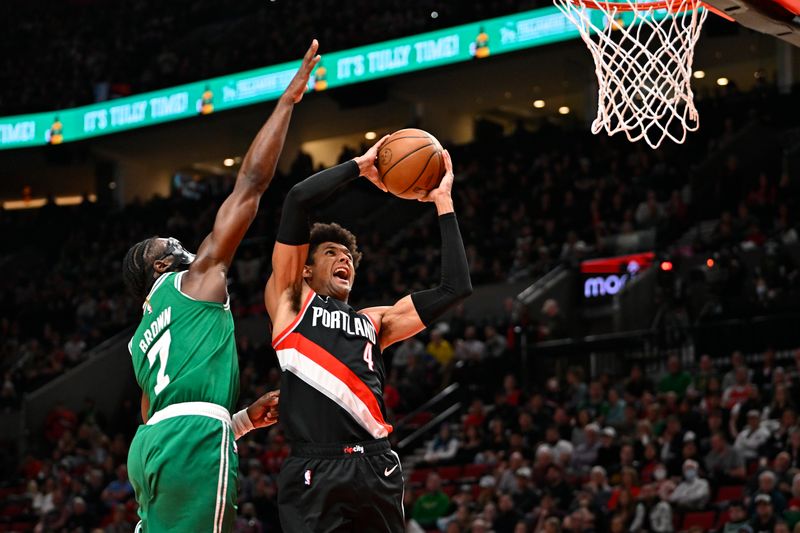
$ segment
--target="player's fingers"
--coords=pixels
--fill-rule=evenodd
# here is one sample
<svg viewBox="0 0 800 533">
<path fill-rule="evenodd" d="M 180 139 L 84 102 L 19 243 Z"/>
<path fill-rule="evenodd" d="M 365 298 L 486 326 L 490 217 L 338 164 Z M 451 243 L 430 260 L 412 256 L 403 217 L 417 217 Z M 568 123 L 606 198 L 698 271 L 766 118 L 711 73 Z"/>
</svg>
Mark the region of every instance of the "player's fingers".
<svg viewBox="0 0 800 533">
<path fill-rule="evenodd" d="M 444 162 L 446 173 L 450 174 L 454 173 L 453 172 L 452 160 L 448 150 L 446 150 L 446 149 L 442 151 L 442 157 Z"/>
<path fill-rule="evenodd" d="M 304 62 L 309 62 L 316 54 L 319 46 L 318 39 L 313 39 L 307 51 L 304 56 Z"/>
</svg>

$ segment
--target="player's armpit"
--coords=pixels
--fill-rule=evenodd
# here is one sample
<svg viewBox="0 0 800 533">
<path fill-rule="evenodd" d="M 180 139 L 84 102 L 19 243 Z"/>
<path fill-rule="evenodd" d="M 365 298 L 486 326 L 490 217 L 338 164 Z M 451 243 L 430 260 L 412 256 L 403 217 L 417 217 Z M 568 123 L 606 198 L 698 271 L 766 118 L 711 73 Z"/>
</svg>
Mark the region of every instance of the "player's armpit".
<svg viewBox="0 0 800 533">
<path fill-rule="evenodd" d="M 382 350 L 393 344 L 409 338 L 426 328 L 420 317 L 410 296 L 405 296 L 392 306 L 368 308 L 360 312 L 369 315 L 379 328 L 378 335 L 379 344 Z"/>
</svg>

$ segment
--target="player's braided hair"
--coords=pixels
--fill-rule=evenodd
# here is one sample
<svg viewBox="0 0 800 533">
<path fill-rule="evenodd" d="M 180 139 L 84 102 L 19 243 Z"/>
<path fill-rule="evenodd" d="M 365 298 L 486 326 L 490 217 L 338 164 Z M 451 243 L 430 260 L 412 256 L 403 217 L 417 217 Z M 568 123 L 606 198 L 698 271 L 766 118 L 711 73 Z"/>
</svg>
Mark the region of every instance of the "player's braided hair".
<svg viewBox="0 0 800 533">
<path fill-rule="evenodd" d="M 314 223 L 311 229 L 309 243 L 310 243 L 308 255 L 306 263 L 313 266 L 313 255 L 317 247 L 324 242 L 333 242 L 345 246 L 349 251 L 353 258 L 353 266 L 358 269 L 362 254 L 358 249 L 355 235 L 353 233 L 336 223 Z"/>
<path fill-rule="evenodd" d="M 132 246 L 128 251 L 123 261 L 123 280 L 128 291 L 134 296 L 141 299 L 146 298 L 151 286 L 154 281 L 153 274 L 152 256 L 153 246 L 158 238 L 155 236 L 144 240 Z"/>
</svg>

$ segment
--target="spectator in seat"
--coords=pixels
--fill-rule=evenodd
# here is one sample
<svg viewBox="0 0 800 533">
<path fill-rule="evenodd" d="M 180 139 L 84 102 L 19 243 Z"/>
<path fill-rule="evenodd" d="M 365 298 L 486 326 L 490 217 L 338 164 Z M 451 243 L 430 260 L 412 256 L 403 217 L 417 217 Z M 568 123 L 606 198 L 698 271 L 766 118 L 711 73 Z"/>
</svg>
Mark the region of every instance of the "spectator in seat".
<svg viewBox="0 0 800 533">
<path fill-rule="evenodd" d="M 656 485 L 650 484 L 642 487 L 639 501 L 636 506 L 633 520 L 628 531 L 635 533 L 646 531 L 652 533 L 669 533 L 673 532 L 672 509 L 668 502 L 660 498 Z"/>
<path fill-rule="evenodd" d="M 564 512 L 569 508 L 573 498 L 573 488 L 565 481 L 563 471 L 558 465 L 552 465 L 547 469 L 546 481 L 544 489 L 555 497 L 557 508 Z"/>
<path fill-rule="evenodd" d="M 751 520 L 750 524 L 754 533 L 773 533 L 777 520 L 770 496 L 766 494 L 759 494 L 755 499 L 755 514 Z"/>
<path fill-rule="evenodd" d="M 449 424 L 443 423 L 440 428 L 439 432 L 428 444 L 427 449 L 424 455 L 424 460 L 429 463 L 435 464 L 440 463 L 445 463 L 453 459 L 458 452 L 460 443 L 457 437 L 452 434 Z"/>
<path fill-rule="evenodd" d="M 712 435 L 710 442 L 711 449 L 704 459 L 706 471 L 710 480 L 717 485 L 722 485 L 744 483 L 746 475 L 746 469 L 744 459 L 740 451 L 736 448 L 729 445 L 724 434 L 718 431 Z"/>
<path fill-rule="evenodd" d="M 723 406 L 727 409 L 731 409 L 738 404 L 745 402 L 751 395 L 752 384 L 748 380 L 748 368 L 741 366 L 736 368 L 735 373 L 735 380 L 733 384 L 724 389 L 722 400 Z"/>
<path fill-rule="evenodd" d="M 516 474 L 517 471 L 524 466 L 525 462 L 523 454 L 518 451 L 516 451 L 510 454 L 507 466 L 503 470 L 499 478 L 497 485 L 498 492 L 506 493 L 511 492 L 517 487 Z"/>
<path fill-rule="evenodd" d="M 554 299 L 547 299 L 544 303 L 541 311 L 542 317 L 540 321 L 538 329 L 539 339 L 544 340 L 565 338 L 567 334 L 565 320 L 561 313 L 559 303 Z"/>
<path fill-rule="evenodd" d="M 516 481 L 516 486 L 511 492 L 515 508 L 522 510 L 530 510 L 538 503 L 539 498 L 532 482 L 532 472 L 529 467 L 524 466 L 517 469 L 515 473 Z"/>
<path fill-rule="evenodd" d="M 690 374 L 682 370 L 680 360 L 677 355 L 671 355 L 667 362 L 667 374 L 659 381 L 658 388 L 658 393 L 663 394 L 674 392 L 679 398 L 683 397 L 692 381 Z"/>
<path fill-rule="evenodd" d="M 756 502 L 759 496 L 764 495 L 769 496 L 772 508 L 775 514 L 779 516 L 783 513 L 787 505 L 786 500 L 782 493 L 777 488 L 777 479 L 774 472 L 766 470 L 759 474 L 758 479 L 758 487 L 753 500 L 750 510 L 751 514 L 757 510 Z"/>
<path fill-rule="evenodd" d="M 736 374 L 739 368 L 744 368 L 746 373 L 745 378 L 745 382 L 749 382 L 750 376 L 750 372 L 745 363 L 744 356 L 741 351 L 736 350 L 731 354 L 731 363 L 732 367 L 723 377 L 721 385 L 723 391 L 737 383 Z"/>
<path fill-rule="evenodd" d="M 591 470 L 589 480 L 583 487 L 588 492 L 593 495 L 594 501 L 594 505 L 602 509 L 607 508 L 608 502 L 612 494 L 612 490 L 607 480 L 607 474 L 604 468 L 600 466 L 594 466 Z"/>
<path fill-rule="evenodd" d="M 691 387 L 691 391 L 699 395 L 704 396 L 708 390 L 709 381 L 717 376 L 717 372 L 714 369 L 711 357 L 707 354 L 703 354 L 699 360 L 698 369 L 693 378 Z"/>
<path fill-rule="evenodd" d="M 424 528 L 436 527 L 436 521 L 447 514 L 450 506 L 450 502 L 449 498 L 441 489 L 441 479 L 436 472 L 431 472 L 426 479 L 425 489 L 423 494 L 419 496 L 413 507 L 412 516 L 417 523 Z"/>
<path fill-rule="evenodd" d="M 621 398 L 618 392 L 615 388 L 611 387 L 608 391 L 607 398 L 607 402 L 608 406 L 605 415 L 605 424 L 619 428 L 625 420 L 625 408 L 626 404 L 625 400 Z"/>
<path fill-rule="evenodd" d="M 640 490 L 638 475 L 637 471 L 631 467 L 626 467 L 622 469 L 620 476 L 620 484 L 613 489 L 607 505 L 609 510 L 614 511 L 618 508 L 620 499 L 624 493 L 628 493 L 634 501 L 639 496 Z"/>
<path fill-rule="evenodd" d="M 124 504 L 133 498 L 133 488 L 128 478 L 128 473 L 126 465 L 122 464 L 117 467 L 116 472 L 117 478 L 110 482 L 103 492 L 101 497 L 103 502 L 107 508 L 111 509 L 117 504 Z"/>
<path fill-rule="evenodd" d="M 435 360 L 439 364 L 442 369 L 448 368 L 452 361 L 454 356 L 454 349 L 450 342 L 444 338 L 442 331 L 439 329 L 435 328 L 431 330 L 429 343 L 426 347 L 427 354 Z"/>
<path fill-rule="evenodd" d="M 606 427 L 602 431 L 600 439 L 601 443 L 597 453 L 597 464 L 604 467 L 607 471 L 616 464 L 619 457 L 619 446 L 615 443 L 616 437 L 616 430 L 610 427 Z"/>
<path fill-rule="evenodd" d="M 684 461 L 683 468 L 683 480 L 677 486 L 670 497 L 670 501 L 683 510 L 689 511 L 702 510 L 708 502 L 710 497 L 710 489 L 708 481 L 700 477 L 698 463 L 692 460 Z"/>
<path fill-rule="evenodd" d="M 758 410 L 750 410 L 747 414 L 747 426 L 737 435 L 734 446 L 742 455 L 744 459 L 749 461 L 758 457 L 758 450 L 770 437 L 770 432 L 760 424 L 760 414 Z"/>
<path fill-rule="evenodd" d="M 515 508 L 514 502 L 511 496 L 507 494 L 502 494 L 498 501 L 498 512 L 493 523 L 494 533 L 513 533 L 517 523 L 522 517 L 521 513 Z"/>
<path fill-rule="evenodd" d="M 426 352 L 425 347 L 421 341 L 416 337 L 411 337 L 402 342 L 394 352 L 392 360 L 392 367 L 399 369 L 402 373 L 407 366 L 410 358 L 415 357 L 419 358 L 424 357 Z"/>
<path fill-rule="evenodd" d="M 551 449 L 554 457 L 554 461 L 561 464 L 561 456 L 565 454 L 572 456 L 573 450 L 573 446 L 569 441 L 562 439 L 557 426 L 551 425 L 546 429 L 545 436 L 545 442 Z"/>
<path fill-rule="evenodd" d="M 653 392 L 653 387 L 652 382 L 646 377 L 644 375 L 640 366 L 634 365 L 631 369 L 630 375 L 625 384 L 624 391 L 625 395 L 630 396 L 635 399 L 640 399 L 645 392 Z"/>
<path fill-rule="evenodd" d="M 752 380 L 755 386 L 762 388 L 770 388 L 773 381 L 773 375 L 775 371 L 775 353 L 773 348 L 769 347 L 764 353 L 761 367 L 757 369 L 753 372 Z"/>
<path fill-rule="evenodd" d="M 732 501 L 728 508 L 728 518 L 721 529 L 721 533 L 752 533 L 753 531 L 745 507 L 741 501 Z"/>
<path fill-rule="evenodd" d="M 584 426 L 584 439 L 582 443 L 575 446 L 572 455 L 572 468 L 579 473 L 587 471 L 591 466 L 595 464 L 600 446 L 600 441 L 598 437 L 600 429 L 597 424 L 591 423 Z"/>
</svg>

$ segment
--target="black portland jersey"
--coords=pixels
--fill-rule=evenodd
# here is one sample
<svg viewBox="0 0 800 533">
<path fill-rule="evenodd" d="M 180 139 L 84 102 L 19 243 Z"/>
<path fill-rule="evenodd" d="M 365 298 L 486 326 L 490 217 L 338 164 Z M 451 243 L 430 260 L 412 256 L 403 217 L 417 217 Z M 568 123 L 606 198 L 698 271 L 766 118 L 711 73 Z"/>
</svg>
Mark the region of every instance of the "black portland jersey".
<svg viewBox="0 0 800 533">
<path fill-rule="evenodd" d="M 290 441 L 314 443 L 343 443 L 368 440 L 386 437 L 393 429 L 386 421 L 383 400 L 383 388 L 385 373 L 375 326 L 367 315 L 358 313 L 349 305 L 333 298 L 317 295 L 312 289 L 304 301 L 297 318 L 272 342 L 282 370 L 280 420 Z"/>
</svg>

